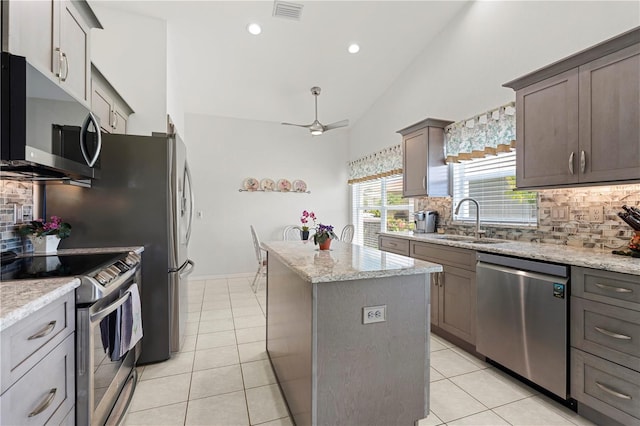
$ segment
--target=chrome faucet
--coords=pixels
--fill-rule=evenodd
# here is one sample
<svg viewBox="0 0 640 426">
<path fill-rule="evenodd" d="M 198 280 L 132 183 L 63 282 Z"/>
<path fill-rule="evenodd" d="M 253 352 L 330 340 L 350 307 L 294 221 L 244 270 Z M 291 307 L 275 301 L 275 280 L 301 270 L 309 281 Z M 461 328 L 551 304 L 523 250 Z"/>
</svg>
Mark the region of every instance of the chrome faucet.
<svg viewBox="0 0 640 426">
<path fill-rule="evenodd" d="M 485 232 L 480 230 L 479 209 L 479 204 L 475 199 L 471 198 L 463 198 L 458 204 L 455 209 L 454 214 L 458 215 L 460 207 L 461 206 L 463 202 L 468 201 L 472 202 L 475 204 L 476 208 L 476 219 L 475 234 L 475 238 L 481 238 L 482 234 L 486 233 Z"/>
</svg>

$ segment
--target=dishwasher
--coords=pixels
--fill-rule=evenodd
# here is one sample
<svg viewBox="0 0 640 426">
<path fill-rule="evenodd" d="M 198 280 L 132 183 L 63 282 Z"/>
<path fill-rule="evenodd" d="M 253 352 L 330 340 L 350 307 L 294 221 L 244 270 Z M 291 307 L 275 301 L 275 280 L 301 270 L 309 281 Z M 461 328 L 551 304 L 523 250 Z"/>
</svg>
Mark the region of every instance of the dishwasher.
<svg viewBox="0 0 640 426">
<path fill-rule="evenodd" d="M 569 271 L 568 266 L 484 253 L 477 253 L 477 324 L 476 351 L 490 359 L 565 400 L 568 393 L 568 327 Z"/>
</svg>

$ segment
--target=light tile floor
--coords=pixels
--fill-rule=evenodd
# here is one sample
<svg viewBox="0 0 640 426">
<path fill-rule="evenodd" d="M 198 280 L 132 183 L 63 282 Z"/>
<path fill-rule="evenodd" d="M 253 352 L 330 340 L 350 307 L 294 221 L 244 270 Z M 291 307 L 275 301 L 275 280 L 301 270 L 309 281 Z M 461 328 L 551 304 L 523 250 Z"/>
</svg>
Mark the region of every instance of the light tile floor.
<svg viewBox="0 0 640 426">
<path fill-rule="evenodd" d="M 250 291 L 250 278 L 230 278 L 190 282 L 187 334 L 183 349 L 168 361 L 139 368 L 140 380 L 124 425 L 211 425 L 232 426 L 239 425 L 284 426 L 292 424 L 268 360 L 265 348 L 265 329 L 266 295 L 263 284 L 257 295 Z M 431 414 L 425 419 L 420 420 L 419 426 L 450 425 L 592 425 L 589 421 L 443 339 L 432 335 L 431 344 Z"/>
</svg>

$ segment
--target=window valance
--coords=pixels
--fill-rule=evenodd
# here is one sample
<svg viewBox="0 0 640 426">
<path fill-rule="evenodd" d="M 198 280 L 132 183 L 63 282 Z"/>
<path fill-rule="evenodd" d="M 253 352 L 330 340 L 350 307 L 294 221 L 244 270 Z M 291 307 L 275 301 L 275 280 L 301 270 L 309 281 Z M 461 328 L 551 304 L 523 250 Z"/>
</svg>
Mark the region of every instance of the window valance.
<svg viewBox="0 0 640 426">
<path fill-rule="evenodd" d="M 403 167 L 402 149 L 400 144 L 392 146 L 353 161 L 349 163 L 349 184 L 371 180 L 396 174 L 402 173 Z"/>
<path fill-rule="evenodd" d="M 447 163 L 455 163 L 476 158 L 482 158 L 488 155 L 495 155 L 501 152 L 509 152 L 515 148 L 515 105 L 513 102 L 476 116 L 472 118 L 454 123 L 445 128 L 445 150 Z"/>
</svg>

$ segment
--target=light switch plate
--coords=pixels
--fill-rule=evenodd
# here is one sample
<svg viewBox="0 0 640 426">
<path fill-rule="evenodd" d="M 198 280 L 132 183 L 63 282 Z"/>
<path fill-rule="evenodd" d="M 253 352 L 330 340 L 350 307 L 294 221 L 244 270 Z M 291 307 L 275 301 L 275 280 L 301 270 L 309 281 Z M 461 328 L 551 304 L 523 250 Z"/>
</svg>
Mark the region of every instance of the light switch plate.
<svg viewBox="0 0 640 426">
<path fill-rule="evenodd" d="M 567 221 L 569 217 L 569 207 L 567 206 L 555 206 L 551 207 L 551 220 L 554 221 Z"/>
</svg>

